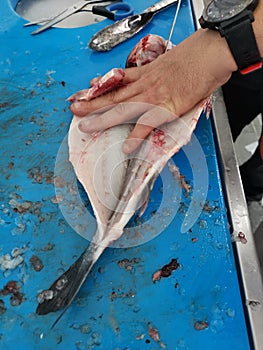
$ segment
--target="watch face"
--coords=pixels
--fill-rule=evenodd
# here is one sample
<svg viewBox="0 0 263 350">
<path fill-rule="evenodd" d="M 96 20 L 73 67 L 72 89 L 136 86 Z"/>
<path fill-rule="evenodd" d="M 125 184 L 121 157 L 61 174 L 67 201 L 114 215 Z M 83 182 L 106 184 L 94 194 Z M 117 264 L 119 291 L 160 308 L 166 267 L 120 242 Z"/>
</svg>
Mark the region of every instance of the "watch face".
<svg viewBox="0 0 263 350">
<path fill-rule="evenodd" d="M 203 13 L 203 17 L 205 21 L 212 22 L 221 22 L 225 20 L 229 19 L 239 14 L 240 13 L 255 2 L 254 0 L 212 0 L 207 6 Z"/>
</svg>

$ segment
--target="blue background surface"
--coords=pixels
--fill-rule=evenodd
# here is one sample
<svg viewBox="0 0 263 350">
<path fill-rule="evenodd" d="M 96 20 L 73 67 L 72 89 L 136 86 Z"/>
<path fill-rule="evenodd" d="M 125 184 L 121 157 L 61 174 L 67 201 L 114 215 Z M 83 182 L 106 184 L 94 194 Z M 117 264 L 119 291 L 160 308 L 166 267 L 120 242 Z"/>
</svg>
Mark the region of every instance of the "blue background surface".
<svg viewBox="0 0 263 350">
<path fill-rule="evenodd" d="M 53 175 L 57 154 L 67 132 L 72 117 L 65 100 L 69 95 L 88 86 L 91 78 L 114 67 L 124 67 L 127 55 L 140 38 L 148 33 L 159 34 L 167 39 L 175 8 L 170 8 L 156 15 L 151 23 L 139 34 L 107 53 L 93 52 L 87 48 L 87 43 L 93 34 L 111 22 L 107 20 L 88 27 L 69 29 L 53 29 L 36 36 L 30 36 L 32 28 L 23 28 L 24 20 L 16 15 L 8 1 L 2 0 L 0 4 L 0 122 L 1 126 L 0 189 L 0 256 L 11 253 L 14 247 L 24 247 L 23 262 L 15 270 L 0 271 L 0 290 L 10 281 L 16 281 L 25 297 L 20 306 L 11 306 L 10 295 L 0 295 L 6 309 L 0 316 L 0 349 L 109 349 L 116 350 L 159 349 L 165 346 L 168 350 L 183 349 L 249 349 L 246 326 L 226 215 L 210 121 L 203 116 L 199 123 L 195 134 L 201 145 L 207 161 L 209 180 L 206 210 L 202 211 L 195 225 L 184 234 L 180 229 L 188 207 L 193 198 L 182 193 L 177 212 L 169 226 L 165 228 L 161 217 L 157 217 L 157 229 L 162 233 L 144 244 L 125 249 L 109 248 L 98 261 L 72 305 L 54 329 L 50 330 L 51 325 L 60 313 L 39 316 L 35 314 L 38 292 L 48 287 L 80 254 L 87 245 L 87 241 L 75 232 L 65 219 L 54 199 Z M 195 30 L 189 2 L 184 0 L 172 40 L 176 45 Z M 174 258 L 178 259 L 180 267 L 168 277 L 154 283 L 151 275 Z M 157 210 L 163 190 L 163 182 L 159 178 L 155 185 L 145 217 L 150 217 Z M 182 149 L 173 159 L 189 183 L 193 186 L 191 168 Z M 175 205 L 172 191 L 177 185 L 171 178 L 171 198 L 162 217 L 168 216 Z M 42 260 L 44 266 L 40 273 L 34 270 L 29 260 L 35 255 Z M 151 5 L 151 1 L 131 1 L 137 13 Z M 160 343 L 149 336 L 149 326 L 157 329 L 160 335 Z M 23 212 L 16 211 L 14 203 L 29 203 L 29 208 Z M 208 322 L 208 328 L 197 331 L 194 326 L 197 321 Z M 129 259 L 129 268 L 123 268 L 123 259 Z M 186 147 L 194 154 L 196 150 L 191 143 Z M 170 175 L 166 167 L 163 177 Z"/>
</svg>

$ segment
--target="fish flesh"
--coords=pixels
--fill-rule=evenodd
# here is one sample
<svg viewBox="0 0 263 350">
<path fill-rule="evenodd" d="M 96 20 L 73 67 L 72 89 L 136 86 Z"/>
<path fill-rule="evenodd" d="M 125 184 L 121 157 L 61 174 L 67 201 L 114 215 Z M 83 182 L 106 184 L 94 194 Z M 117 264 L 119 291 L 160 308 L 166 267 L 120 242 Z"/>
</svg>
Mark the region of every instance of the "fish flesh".
<svg viewBox="0 0 263 350">
<path fill-rule="evenodd" d="M 196 105 L 191 111 L 171 122 L 153 130 L 132 155 L 122 153 L 122 144 L 132 129 L 134 125 L 130 123 L 115 126 L 97 133 L 89 134 L 81 132 L 78 125 L 83 118 L 74 116 L 69 130 L 68 141 L 70 159 L 77 177 L 84 188 L 88 196 L 93 209 L 97 224 L 96 232 L 89 245 L 79 258 L 71 265 L 69 269 L 58 278 L 48 289 L 41 292 L 38 297 L 37 314 L 42 315 L 68 307 L 80 289 L 91 269 L 105 249 L 121 236 L 127 223 L 134 214 L 140 209 L 142 214 L 147 205 L 150 192 L 157 177 L 171 157 L 180 150 L 182 146 L 188 143 L 200 116 L 210 105 L 209 98 Z M 166 110 L 160 107 L 160 113 L 171 113 Z M 101 93 L 105 92 L 103 84 L 101 84 Z M 108 82 L 104 75 L 104 82 L 108 87 Z M 157 106 L 150 106 L 156 110 Z"/>
<path fill-rule="evenodd" d="M 165 53 L 166 49 L 170 50 L 173 45 L 169 43 L 167 47 L 167 42 L 160 36 L 152 34 L 148 34 L 139 41 L 136 45 L 131 51 L 127 58 L 125 68 L 133 67 L 137 67 L 145 65 L 151 62 L 161 55 Z"/>
<path fill-rule="evenodd" d="M 71 102 L 80 101 L 89 101 L 97 97 L 110 91 L 114 88 L 114 89 L 118 88 L 121 84 L 123 80 L 124 76 L 124 72 L 122 69 L 118 68 L 114 68 L 99 79 L 98 80 L 91 88 L 78 91 L 78 92 L 70 96 L 67 100 Z"/>
<path fill-rule="evenodd" d="M 135 15 L 129 16 L 106 27 L 101 30 L 94 35 L 91 39 L 88 45 L 91 49 L 98 51 L 109 51 L 114 47 L 130 38 L 136 34 L 144 28 L 152 19 L 155 14 L 160 11 L 177 2 L 179 0 L 163 0 L 146 9 L 144 12 Z"/>
</svg>

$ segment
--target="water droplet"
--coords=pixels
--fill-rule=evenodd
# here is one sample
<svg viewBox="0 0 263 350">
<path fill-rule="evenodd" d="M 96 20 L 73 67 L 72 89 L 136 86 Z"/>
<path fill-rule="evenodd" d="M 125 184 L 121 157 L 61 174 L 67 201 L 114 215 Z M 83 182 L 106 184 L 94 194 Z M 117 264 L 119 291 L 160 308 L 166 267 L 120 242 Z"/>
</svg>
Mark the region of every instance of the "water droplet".
<svg viewBox="0 0 263 350">
<path fill-rule="evenodd" d="M 235 315 L 235 310 L 234 310 L 230 308 L 229 307 L 226 311 L 226 315 L 229 317 L 233 318 Z"/>
<path fill-rule="evenodd" d="M 42 330 L 43 329 L 37 328 L 35 330 L 34 328 L 33 334 L 34 336 L 42 340 L 44 338 L 44 334 Z"/>
<path fill-rule="evenodd" d="M 136 313 L 137 313 L 141 310 L 139 306 L 135 306 L 133 309 L 133 312 Z"/>
<path fill-rule="evenodd" d="M 220 250 L 223 249 L 223 244 L 219 242 L 216 243 L 216 248 Z"/>
<path fill-rule="evenodd" d="M 217 218 L 216 220 L 215 218 L 214 224 L 217 225 L 222 225 L 222 221 L 221 218 Z"/>
<path fill-rule="evenodd" d="M 203 229 L 207 228 L 207 222 L 205 220 L 201 220 L 198 222 L 198 226 Z"/>
</svg>

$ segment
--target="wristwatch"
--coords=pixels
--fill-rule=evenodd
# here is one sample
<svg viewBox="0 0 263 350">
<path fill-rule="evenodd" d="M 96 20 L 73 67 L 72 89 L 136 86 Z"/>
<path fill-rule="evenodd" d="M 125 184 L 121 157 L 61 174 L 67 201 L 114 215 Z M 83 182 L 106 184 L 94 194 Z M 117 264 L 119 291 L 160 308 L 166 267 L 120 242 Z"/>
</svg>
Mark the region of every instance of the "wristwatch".
<svg viewBox="0 0 263 350">
<path fill-rule="evenodd" d="M 237 64 L 239 70 L 242 74 L 246 74 L 262 68 L 262 59 L 259 52 L 256 41 L 252 25 L 254 19 L 253 12 L 258 3 L 258 0 L 211 0 L 205 8 L 199 22 L 202 28 L 207 28 L 219 31 L 222 37 L 225 37 L 231 52 Z"/>
</svg>

